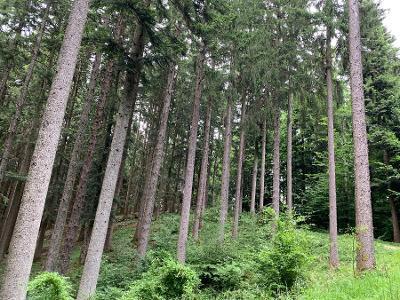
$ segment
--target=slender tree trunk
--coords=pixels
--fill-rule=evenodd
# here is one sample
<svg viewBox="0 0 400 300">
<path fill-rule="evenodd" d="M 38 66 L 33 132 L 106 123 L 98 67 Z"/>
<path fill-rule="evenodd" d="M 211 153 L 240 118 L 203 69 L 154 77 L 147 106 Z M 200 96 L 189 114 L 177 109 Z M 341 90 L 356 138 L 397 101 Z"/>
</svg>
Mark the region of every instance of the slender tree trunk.
<svg viewBox="0 0 400 300">
<path fill-rule="evenodd" d="M 199 236 L 200 225 L 202 216 L 202 212 L 204 211 L 206 199 L 207 187 L 209 157 L 210 141 L 211 114 L 212 110 L 211 105 L 211 100 L 209 97 L 207 107 L 206 118 L 204 127 L 204 137 L 203 154 L 201 164 L 199 184 L 196 206 L 196 212 L 194 224 L 193 229 L 193 236 L 194 240 L 198 240 Z"/>
<path fill-rule="evenodd" d="M 12 150 L 12 146 L 18 123 L 22 110 L 25 105 L 27 95 L 29 86 L 34 70 L 39 53 L 39 51 L 47 20 L 50 5 L 47 5 L 41 24 L 38 31 L 34 48 L 32 54 L 31 61 L 28 68 L 23 85 L 21 89 L 18 97 L 15 104 L 15 111 L 10 123 L 9 126 L 6 138 L 4 142 L 2 156 L 0 162 L 0 184 L 3 179 L 7 167 L 7 163 Z"/>
<path fill-rule="evenodd" d="M 334 118 L 333 95 L 332 66 L 331 41 L 331 29 L 327 28 L 326 63 L 327 96 L 328 130 L 328 146 L 329 174 L 329 225 L 330 247 L 330 256 L 329 261 L 331 268 L 336 269 L 339 265 L 338 243 L 337 220 L 336 188 L 335 152 L 334 141 Z"/>
<path fill-rule="evenodd" d="M 202 92 L 202 86 L 204 75 L 205 52 L 205 47 L 203 44 L 197 59 L 196 68 L 196 75 L 195 92 L 193 104 L 192 120 L 191 125 L 187 157 L 182 203 L 180 225 L 177 247 L 177 258 L 181 263 L 185 263 L 186 253 L 186 244 L 188 235 L 191 201 L 192 195 L 193 177 L 194 173 L 197 139 L 198 125 L 200 116 L 200 104 Z"/>
<path fill-rule="evenodd" d="M 45 218 L 45 219 L 42 223 L 39 234 L 38 240 L 36 246 L 34 258 L 35 261 L 41 259 L 43 248 L 46 231 L 49 223 L 47 218 Z"/>
<path fill-rule="evenodd" d="M 393 196 L 390 195 L 389 197 L 389 201 L 391 208 L 392 223 L 393 231 L 393 241 L 396 243 L 400 243 L 400 234 L 399 221 L 396 204 L 394 199 Z"/>
<path fill-rule="evenodd" d="M 291 92 L 289 94 L 288 101 L 288 105 L 287 128 L 287 194 L 286 203 L 288 210 L 289 214 L 291 214 L 293 209 L 293 196 L 292 169 L 292 134 L 293 128 L 292 130 L 293 124 L 293 93 Z"/>
<path fill-rule="evenodd" d="M 177 72 L 177 68 L 176 64 L 172 63 L 171 64 L 168 71 L 167 81 L 164 92 L 163 99 L 163 105 L 160 120 L 159 128 L 151 166 L 151 171 L 145 182 L 144 188 L 146 192 L 141 202 L 143 203 L 143 211 L 140 212 L 140 216 L 136 228 L 137 232 L 135 236 L 137 237 L 137 250 L 139 257 L 143 258 L 146 252 L 150 233 L 150 229 L 154 207 L 157 188 L 160 174 L 160 170 L 163 162 L 165 145 L 165 140 L 167 129 L 170 106 L 175 87 Z"/>
<path fill-rule="evenodd" d="M 242 197 L 242 179 L 244 154 L 245 142 L 245 130 L 244 126 L 246 110 L 246 95 L 243 95 L 241 114 L 241 127 L 238 158 L 237 178 L 236 183 L 235 205 L 234 210 L 234 214 L 232 232 L 232 236 L 235 240 L 238 236 L 239 223 L 240 209 L 240 205 Z"/>
<path fill-rule="evenodd" d="M 107 232 L 108 224 L 115 190 L 122 159 L 128 128 L 137 96 L 140 77 L 143 62 L 142 61 L 144 46 L 144 30 L 143 25 L 139 22 L 135 29 L 133 43 L 134 47 L 132 55 L 137 62 L 133 72 L 129 71 L 126 78 L 127 82 L 126 91 L 126 96 L 122 100 L 117 114 L 113 137 L 102 186 L 95 218 L 92 233 L 89 244 L 77 297 L 77 300 L 86 300 L 94 295 L 98 279 L 102 254 Z M 145 0 L 145 6 L 149 6 L 149 1 Z"/>
<path fill-rule="evenodd" d="M 58 210 L 56 219 L 50 240 L 48 253 L 46 261 L 45 268 L 48 271 L 55 271 L 61 246 L 64 229 L 66 223 L 68 211 L 70 204 L 77 175 L 80 169 L 80 159 L 85 141 L 85 133 L 88 127 L 90 111 L 93 104 L 95 89 L 101 61 L 101 54 L 97 53 L 93 64 L 91 76 L 86 97 L 86 100 L 82 110 L 79 123 L 79 127 L 72 152 L 62 195 Z"/>
<path fill-rule="evenodd" d="M 100 97 L 99 100 L 93 125 L 89 145 L 87 149 L 87 155 L 83 164 L 77 189 L 75 199 L 69 219 L 65 229 L 63 244 L 60 255 L 61 257 L 60 266 L 60 270 L 62 274 L 66 273 L 69 267 L 70 256 L 75 245 L 77 236 L 79 229 L 81 215 L 83 211 L 90 171 L 92 167 L 97 144 L 98 137 L 104 122 L 104 112 L 111 87 L 112 76 L 114 64 L 112 60 L 107 63 Z M 57 249 L 61 249 L 59 245 Z M 57 263 L 56 259 L 53 263 Z"/>
<path fill-rule="evenodd" d="M 252 215 L 255 215 L 256 210 L 255 209 L 256 196 L 257 180 L 258 161 L 258 157 L 256 155 L 258 154 L 255 154 L 254 164 L 253 166 L 252 183 L 251 196 L 250 211 Z"/>
<path fill-rule="evenodd" d="M 352 110 L 354 153 L 355 186 L 356 231 L 358 244 L 357 251 L 357 270 L 360 271 L 371 269 L 375 267 L 374 241 L 372 211 L 370 181 L 367 137 L 364 96 L 361 51 L 360 23 L 359 18 L 359 0 L 349 0 L 349 26 L 350 58 L 350 81 L 352 100 Z"/>
<path fill-rule="evenodd" d="M 277 219 L 279 216 L 280 192 L 280 109 L 277 103 L 276 104 L 274 115 L 274 134 L 273 157 L 273 186 L 272 205 Z"/>
<path fill-rule="evenodd" d="M 224 147 L 223 158 L 222 170 L 221 189 L 221 202 L 219 226 L 220 226 L 219 233 L 219 239 L 221 243 L 224 241 L 225 229 L 225 224 L 228 212 L 228 208 L 229 204 L 228 200 L 229 196 L 230 167 L 230 157 L 231 151 L 232 131 L 231 127 L 232 111 L 232 99 L 228 98 L 225 117 Z"/>
<path fill-rule="evenodd" d="M 259 207 L 259 211 L 262 212 L 264 204 L 265 184 L 265 169 L 266 143 L 266 137 L 267 133 L 266 126 L 266 119 L 263 120 L 262 129 L 262 142 L 261 161 L 260 182 L 260 190 Z"/>
<path fill-rule="evenodd" d="M 388 198 L 391 209 L 392 224 L 393 232 L 393 241 L 396 243 L 400 243 L 400 235 L 399 220 L 395 201 L 394 197 L 389 192 Z M 383 160 L 384 164 L 389 165 L 389 155 L 387 150 L 384 150 L 383 155 Z"/>
<path fill-rule="evenodd" d="M 76 0 L 73 4 L 57 65 L 57 72 L 53 81 L 38 137 L 22 199 L 20 208 L 11 243 L 4 276 L 4 282 L 0 295 L 1 299 L 24 299 L 26 295 L 26 289 L 32 264 L 47 192 L 61 131 L 62 123 L 78 55 L 84 27 L 89 7 L 89 0 Z"/>
</svg>

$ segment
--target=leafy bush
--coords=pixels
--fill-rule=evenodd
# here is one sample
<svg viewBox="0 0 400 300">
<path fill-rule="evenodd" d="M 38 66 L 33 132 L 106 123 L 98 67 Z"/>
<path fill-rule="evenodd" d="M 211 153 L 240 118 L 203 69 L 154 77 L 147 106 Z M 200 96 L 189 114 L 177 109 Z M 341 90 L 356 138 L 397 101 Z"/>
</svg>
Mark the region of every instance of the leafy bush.
<svg viewBox="0 0 400 300">
<path fill-rule="evenodd" d="M 182 299 L 193 299 L 200 282 L 196 273 L 196 272 L 189 267 L 181 264 L 169 258 L 167 258 L 160 263 L 154 262 L 148 272 L 144 273 L 142 278 L 134 282 L 128 292 L 127 291 L 119 300 L 159 300 Z"/>
<path fill-rule="evenodd" d="M 51 272 L 45 272 L 36 276 L 33 280 L 29 282 L 28 289 L 28 299 L 31 300 L 73 300 L 72 293 L 72 287 L 68 279 L 62 276 L 57 273 Z"/>
<path fill-rule="evenodd" d="M 275 221 L 275 233 L 272 240 L 272 247 L 262 250 L 258 257 L 259 271 L 262 275 L 260 278 L 260 284 L 274 291 L 290 290 L 296 282 L 296 281 L 302 277 L 305 271 L 306 262 L 308 261 L 308 248 L 306 240 L 302 231 L 296 229 L 296 220 L 292 217 L 284 217 Z"/>
</svg>

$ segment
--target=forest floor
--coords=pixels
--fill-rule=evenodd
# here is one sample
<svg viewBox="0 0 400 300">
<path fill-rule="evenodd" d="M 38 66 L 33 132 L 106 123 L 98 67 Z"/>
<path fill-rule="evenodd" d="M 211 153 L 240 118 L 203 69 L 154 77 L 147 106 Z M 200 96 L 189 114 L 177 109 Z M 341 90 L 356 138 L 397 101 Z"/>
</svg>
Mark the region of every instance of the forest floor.
<svg viewBox="0 0 400 300">
<path fill-rule="evenodd" d="M 204 287 L 204 278 L 203 276 L 198 299 L 254 300 L 259 299 L 310 299 L 314 300 L 333 299 L 400 299 L 400 245 L 376 240 L 376 251 L 377 265 L 376 270 L 360 275 L 354 272 L 355 247 L 356 243 L 352 235 L 343 235 L 339 237 L 341 265 L 337 271 L 330 270 L 328 264 L 328 249 L 329 241 L 327 233 L 301 229 L 297 231 L 298 235 L 306 239 L 309 250 L 304 250 L 307 254 L 307 265 L 302 271 L 302 279 L 297 282 L 290 292 L 280 292 L 276 297 L 258 296 L 263 294 L 255 293 L 251 281 L 254 258 L 261 250 L 271 246 L 265 225 L 259 225 L 258 221 L 246 214 L 241 219 L 239 239 L 234 242 L 230 237 L 230 224 L 227 225 L 225 242 L 222 246 L 215 237 L 218 230 L 218 216 L 215 210 L 206 213 L 200 241 L 189 240 L 187 252 L 187 264 L 199 274 L 212 274 L 220 276 L 218 282 L 214 281 L 213 286 Z M 134 222 L 130 220 L 121 220 L 117 222 L 113 238 L 112 249 L 103 256 L 101 272 L 98 284 L 98 299 L 120 299 L 121 295 L 139 280 L 155 259 L 162 257 L 174 257 L 179 223 L 179 216 L 171 214 L 164 214 L 153 224 L 149 259 L 139 267 L 135 264 L 135 257 L 132 244 L 134 229 Z M 67 274 L 75 289 L 79 282 L 81 267 L 78 262 L 79 250 L 75 250 L 71 273 Z M 40 272 L 40 264 L 35 262 L 32 273 Z"/>
</svg>

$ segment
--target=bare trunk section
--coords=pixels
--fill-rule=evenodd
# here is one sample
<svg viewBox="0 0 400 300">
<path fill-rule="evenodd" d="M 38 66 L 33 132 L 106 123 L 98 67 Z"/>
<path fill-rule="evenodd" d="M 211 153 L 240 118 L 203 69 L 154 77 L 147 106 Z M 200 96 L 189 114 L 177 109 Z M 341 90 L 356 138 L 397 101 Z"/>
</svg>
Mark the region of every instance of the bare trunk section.
<svg viewBox="0 0 400 300">
<path fill-rule="evenodd" d="M 391 209 L 392 222 L 393 232 L 393 241 L 396 243 L 400 243 L 400 234 L 399 221 L 396 204 L 394 199 L 393 196 L 389 196 L 389 201 Z"/>
<path fill-rule="evenodd" d="M 223 159 L 222 169 L 221 188 L 221 202 L 219 226 L 220 226 L 219 233 L 219 239 L 221 243 L 224 241 L 225 231 L 225 224 L 228 212 L 229 201 L 229 192 L 230 170 L 230 157 L 231 151 L 232 131 L 231 127 L 232 117 L 232 101 L 229 97 L 228 99 L 225 116 L 224 146 Z"/>
<path fill-rule="evenodd" d="M 256 155 L 258 154 L 255 154 L 254 164 L 253 166 L 252 181 L 251 196 L 250 209 L 250 213 L 254 216 L 256 211 L 255 208 L 256 197 L 257 179 L 258 162 L 258 158 Z"/>
<path fill-rule="evenodd" d="M 0 295 L 1 299 L 24 299 L 26 295 L 26 289 L 32 264 L 46 197 L 59 139 L 69 93 L 76 64 L 84 27 L 89 9 L 89 0 L 76 0 L 73 4 L 57 65 L 57 71 L 51 87 L 47 103 L 30 167 L 18 216 L 14 230 L 7 262 L 3 285 Z"/>
<path fill-rule="evenodd" d="M 243 162 L 244 158 L 245 138 L 245 130 L 244 125 L 246 114 L 246 95 L 243 95 L 242 105 L 241 112 L 241 127 L 239 147 L 238 160 L 237 177 L 236 182 L 235 205 L 234 210 L 234 214 L 232 232 L 232 236 L 235 240 L 238 236 L 239 224 L 239 217 L 241 212 L 242 192 Z"/>
<path fill-rule="evenodd" d="M 278 218 L 279 216 L 280 194 L 280 110 L 279 105 L 275 102 L 274 121 L 274 132 L 273 155 L 273 185 L 272 206 L 275 213 L 275 217 Z"/>
<path fill-rule="evenodd" d="M 77 297 L 77 300 L 86 300 L 94 295 L 96 288 L 100 267 L 102 254 L 107 232 L 114 194 L 123 157 L 123 151 L 125 144 L 129 125 L 132 115 L 137 96 L 141 70 L 143 62 L 142 62 L 144 47 L 144 27 L 139 21 L 134 32 L 132 57 L 137 61 L 134 70 L 127 73 L 126 79 L 127 83 L 126 88 L 126 96 L 122 100 L 116 118 L 116 122 L 110 150 L 100 195 L 92 232 L 88 248 L 84 266 Z M 149 6 L 149 1 L 145 0 L 145 6 Z"/>
<path fill-rule="evenodd" d="M 326 63 L 327 96 L 328 131 L 328 140 L 329 180 L 329 226 L 330 248 L 330 254 L 329 261 L 331 268 L 336 269 L 339 265 L 338 243 L 337 220 L 336 188 L 335 152 L 334 139 L 334 118 L 333 95 L 332 66 L 331 39 L 331 29 L 327 28 Z"/>
<path fill-rule="evenodd" d="M 32 54 L 31 61 L 28 68 L 27 72 L 25 76 L 24 82 L 17 99 L 15 105 L 15 111 L 10 123 L 5 141 L 4 140 L 3 151 L 2 156 L 0 162 L 0 182 L 3 180 L 5 171 L 6 171 L 8 160 L 12 150 L 12 146 L 16 131 L 19 119 L 26 101 L 29 85 L 33 75 L 34 69 L 35 68 L 44 31 L 49 11 L 49 5 L 47 5 L 41 24 L 38 31 L 34 48 Z"/>
<path fill-rule="evenodd" d="M 354 152 L 355 186 L 356 231 L 358 244 L 357 251 L 357 270 L 361 271 L 375 268 L 375 256 L 372 211 L 370 181 L 367 134 L 366 125 L 365 108 L 363 84 L 360 29 L 359 12 L 359 0 L 349 0 L 349 26 L 350 60 L 350 81 L 352 100 L 352 112 L 353 130 Z"/>
<path fill-rule="evenodd" d="M 91 136 L 87 150 L 87 155 L 83 164 L 77 189 L 75 198 L 70 216 L 67 224 L 66 225 L 61 252 L 60 270 L 62 274 L 66 273 L 69 267 L 70 256 L 76 241 L 77 235 L 79 231 L 80 219 L 83 210 L 89 177 L 89 174 L 93 164 L 94 154 L 95 154 L 98 137 L 104 122 L 104 112 L 108 96 L 110 91 L 114 64 L 112 60 L 107 63 L 106 67 L 100 98 L 97 104 L 96 113 L 92 127 Z M 61 248 L 59 244 L 58 246 L 59 250 Z"/>
<path fill-rule="evenodd" d="M 193 236 L 194 240 L 198 240 L 201 221 L 203 213 L 205 209 L 207 188 L 208 174 L 209 155 L 210 147 L 210 138 L 211 118 L 211 114 L 212 110 L 211 105 L 211 100 L 209 97 L 208 102 L 206 116 L 204 132 L 204 136 L 203 155 L 201 163 L 200 175 L 196 206 L 196 212 L 194 224 L 193 229 Z"/>
<path fill-rule="evenodd" d="M 392 224 L 393 232 L 393 241 L 397 243 L 400 243 L 400 235 L 399 220 L 396 205 L 395 200 L 392 194 L 389 193 L 388 198 L 391 209 Z M 388 165 L 390 161 L 389 154 L 387 150 L 384 150 L 383 155 L 383 160 L 384 164 Z"/>
<path fill-rule="evenodd" d="M 139 257 L 144 257 L 147 249 L 154 207 L 157 188 L 160 174 L 160 170 L 163 162 L 166 136 L 168 121 L 170 106 L 175 88 L 177 73 L 177 67 L 175 63 L 171 63 L 169 67 L 167 79 L 163 97 L 163 105 L 160 120 L 159 128 L 151 166 L 151 172 L 147 178 L 144 187 L 145 192 L 142 200 L 143 206 L 143 211 L 140 212 L 140 216 L 136 228 L 137 233 L 135 235 L 137 238 L 137 250 Z"/>
<path fill-rule="evenodd" d="M 70 204 L 76 179 L 80 169 L 80 159 L 85 141 L 85 133 L 86 133 L 89 121 L 89 115 L 94 99 L 94 93 L 99 72 L 101 60 L 101 54 L 97 52 L 93 65 L 85 103 L 82 109 L 79 124 L 79 129 L 76 135 L 76 139 L 73 148 L 62 195 L 57 213 L 56 219 L 50 240 L 48 253 L 46 261 L 45 268 L 48 271 L 55 271 L 62 242 L 63 233 L 67 218 L 68 211 Z"/>
<path fill-rule="evenodd" d="M 265 170 L 266 142 L 266 137 L 267 133 L 266 124 L 266 119 L 263 120 L 262 129 L 262 143 L 261 160 L 260 181 L 260 190 L 259 207 L 259 211 L 262 212 L 264 205 L 265 182 Z"/>
<path fill-rule="evenodd" d="M 293 193 L 292 170 L 292 157 L 293 153 L 292 146 L 293 117 L 293 94 L 291 91 L 289 94 L 288 100 L 288 104 L 287 127 L 287 192 L 286 203 L 289 214 L 291 214 L 293 210 Z"/>
<path fill-rule="evenodd" d="M 186 167 L 181 212 L 180 226 L 177 247 L 177 258 L 181 263 L 185 263 L 186 253 L 186 244 L 188 235 L 191 201 L 192 195 L 193 177 L 194 173 L 196 150 L 198 126 L 200 116 L 200 104 L 202 93 L 202 86 L 204 75 L 205 51 L 205 47 L 203 44 L 197 59 L 196 68 L 196 75 L 195 92 L 193 104 L 193 108 L 191 125 L 189 141 Z"/>
</svg>

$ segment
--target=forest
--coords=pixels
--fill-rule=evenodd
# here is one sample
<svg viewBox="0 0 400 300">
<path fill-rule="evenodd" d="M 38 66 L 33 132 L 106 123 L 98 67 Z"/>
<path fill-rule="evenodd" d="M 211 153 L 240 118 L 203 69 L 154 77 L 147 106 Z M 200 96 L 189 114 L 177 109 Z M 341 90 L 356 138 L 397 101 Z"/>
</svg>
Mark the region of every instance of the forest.
<svg viewBox="0 0 400 300">
<path fill-rule="evenodd" d="M 395 39 L 384 25 L 385 11 L 377 0 L 15 0 L 0 0 L 0 300 L 153 300 L 360 299 L 400 299 L 400 58 Z"/>
</svg>

